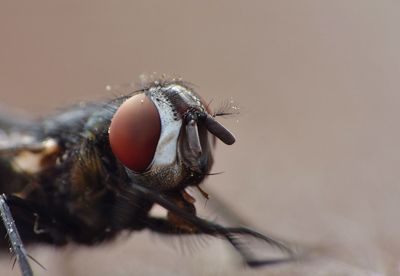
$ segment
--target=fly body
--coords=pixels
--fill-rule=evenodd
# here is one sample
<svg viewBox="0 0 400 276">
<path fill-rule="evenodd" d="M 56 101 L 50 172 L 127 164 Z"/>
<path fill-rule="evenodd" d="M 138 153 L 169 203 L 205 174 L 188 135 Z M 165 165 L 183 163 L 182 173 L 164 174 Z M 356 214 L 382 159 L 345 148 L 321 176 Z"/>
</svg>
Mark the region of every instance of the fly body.
<svg viewBox="0 0 400 276">
<path fill-rule="evenodd" d="M 70 242 L 91 245 L 111 239 L 123 230 L 135 231 L 145 229 L 164 234 L 178 235 L 187 234 L 204 234 L 223 237 L 240 253 L 248 265 L 255 266 L 279 262 L 282 260 L 261 260 L 252 255 L 240 239 L 249 236 L 278 247 L 292 256 L 291 250 L 280 242 L 244 227 L 228 228 L 196 216 L 195 199 L 186 192 L 187 187 L 198 187 L 210 172 L 213 162 L 212 151 L 217 138 L 229 146 L 235 142 L 234 136 L 216 120 L 216 114 L 212 114 L 204 101 L 187 83 L 175 80 L 167 81 L 155 81 L 142 89 L 104 104 L 79 104 L 61 113 L 38 122 L 24 122 L 4 117 L 0 119 L 0 194 L 0 209 L 4 225 L 0 231 L 9 234 L 13 249 L 24 275 L 31 275 L 25 252 L 22 243 L 44 243 L 61 246 Z M 154 204 L 164 207 L 168 213 L 165 219 L 153 217 L 149 213 Z M 16 226 L 22 242 L 11 233 L 12 225 Z M 9 246 L 8 240 L 0 239 L 0 244 L 4 249 Z M 14 218 L 15 224 L 8 219 L 7 214 Z M 16 249 L 13 244 L 21 244 Z"/>
</svg>

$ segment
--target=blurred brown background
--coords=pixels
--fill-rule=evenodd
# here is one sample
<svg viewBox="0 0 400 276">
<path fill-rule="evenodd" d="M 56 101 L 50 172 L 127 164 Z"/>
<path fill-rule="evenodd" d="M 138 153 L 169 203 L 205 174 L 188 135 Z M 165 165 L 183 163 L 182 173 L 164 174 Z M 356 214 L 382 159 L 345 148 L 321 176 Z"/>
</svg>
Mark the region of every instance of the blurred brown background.
<svg viewBox="0 0 400 276">
<path fill-rule="evenodd" d="M 230 147 L 220 145 L 217 150 L 215 171 L 226 172 L 207 180 L 206 188 L 230 204 L 234 210 L 259 230 L 276 235 L 310 250 L 312 257 L 298 263 L 251 271 L 232 266 L 230 252 L 223 242 L 213 242 L 190 253 L 183 253 L 156 236 L 143 233 L 122 238 L 114 244 L 92 249 L 71 247 L 61 250 L 50 248 L 29 248 L 31 254 L 48 268 L 46 272 L 34 265 L 38 275 L 225 275 L 229 273 L 255 275 L 400 275 L 399 203 L 400 193 L 400 129 L 398 124 L 400 97 L 400 2 L 392 0 L 312 1 L 81 1 L 27 1 L 23 3 L 2 0 L 0 6 L 0 104 L 25 110 L 36 115 L 43 115 L 67 104 L 86 99 L 104 99 L 113 95 L 104 88 L 110 84 L 120 84 L 137 81 L 140 74 L 155 72 L 179 75 L 197 85 L 197 90 L 217 107 L 219 102 L 232 98 L 241 106 L 240 117 L 222 121 L 237 135 L 238 143 Z M 19 275 L 17 270 L 11 272 L 9 257 L 4 254 L 1 259 L 1 275 Z"/>
</svg>

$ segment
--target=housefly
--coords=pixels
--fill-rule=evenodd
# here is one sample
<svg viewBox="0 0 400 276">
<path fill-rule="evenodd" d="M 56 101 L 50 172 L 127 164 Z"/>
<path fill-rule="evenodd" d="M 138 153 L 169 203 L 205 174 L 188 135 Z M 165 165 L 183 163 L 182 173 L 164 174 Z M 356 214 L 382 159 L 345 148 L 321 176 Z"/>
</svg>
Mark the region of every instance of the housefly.
<svg viewBox="0 0 400 276">
<path fill-rule="evenodd" d="M 111 239 L 123 230 L 136 231 L 147 229 L 161 234 L 180 235 L 197 235 L 204 234 L 226 239 L 242 257 L 247 265 L 253 267 L 281 262 L 282 259 L 258 259 L 245 244 L 248 237 L 279 248 L 289 256 L 284 260 L 293 258 L 291 249 L 279 241 L 245 227 L 228 227 L 203 219 L 196 215 L 195 198 L 186 191 L 190 187 L 198 187 L 204 196 L 209 197 L 199 186 L 210 173 L 213 162 L 212 151 L 217 139 L 228 145 L 235 143 L 235 136 L 215 119 L 223 113 L 212 114 L 204 100 L 186 83 L 180 80 L 162 80 L 152 82 L 137 91 L 101 104 L 80 104 L 55 115 L 36 122 L 29 122 L 0 115 L 0 212 L 4 227 L 0 226 L 0 234 L 8 235 L 8 239 L 0 240 L 0 248 L 10 248 L 15 255 L 23 275 L 32 275 L 29 258 L 23 244 L 42 243 L 61 246 L 73 241 L 78 244 L 93 245 Z M 154 205 L 159 205 L 168 211 L 165 218 L 154 217 L 149 212 Z"/>
</svg>

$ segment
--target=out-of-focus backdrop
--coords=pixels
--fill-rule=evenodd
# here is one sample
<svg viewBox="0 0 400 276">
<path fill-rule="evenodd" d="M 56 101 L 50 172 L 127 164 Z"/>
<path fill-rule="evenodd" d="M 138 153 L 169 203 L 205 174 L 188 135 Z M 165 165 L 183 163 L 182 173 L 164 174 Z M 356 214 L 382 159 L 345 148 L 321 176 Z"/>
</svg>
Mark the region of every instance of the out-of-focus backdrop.
<svg viewBox="0 0 400 276">
<path fill-rule="evenodd" d="M 241 116 L 222 121 L 238 136 L 235 146 L 218 145 L 214 170 L 226 172 L 208 179 L 205 189 L 218 195 L 255 228 L 293 242 L 309 251 L 310 257 L 300 262 L 251 271 L 241 268 L 231 260 L 231 254 L 222 241 L 209 240 L 208 245 L 186 253 L 169 241 L 147 233 L 140 233 L 122 237 L 114 243 L 93 248 L 69 247 L 60 251 L 54 248 L 30 247 L 29 252 L 47 268 L 46 272 L 34 265 L 38 275 L 362 275 L 398 275 L 400 263 L 400 129 L 398 121 L 400 116 L 400 2 L 387 0 L 315 1 L 273 1 L 28 1 L 24 3 L 12 1 L 0 1 L 0 104 L 41 116 L 76 101 L 111 98 L 114 92 L 105 90 L 107 85 L 130 83 L 138 80 L 141 74 L 154 72 L 180 76 L 196 85 L 196 90 L 216 107 L 225 100 L 234 99 L 241 108 Z M 3 253 L 0 263 L 1 275 L 18 275 L 18 270 L 11 271 L 9 257 Z"/>
</svg>

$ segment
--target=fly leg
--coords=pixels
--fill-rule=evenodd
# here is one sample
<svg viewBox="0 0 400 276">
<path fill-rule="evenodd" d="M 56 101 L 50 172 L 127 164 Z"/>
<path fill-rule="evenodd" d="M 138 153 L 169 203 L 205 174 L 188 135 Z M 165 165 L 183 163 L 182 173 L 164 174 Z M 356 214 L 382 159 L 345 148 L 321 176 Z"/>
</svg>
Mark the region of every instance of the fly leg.
<svg viewBox="0 0 400 276">
<path fill-rule="evenodd" d="M 11 243 L 12 250 L 16 257 L 19 264 L 20 269 L 23 276 L 32 276 L 33 274 L 32 270 L 28 261 L 28 255 L 25 249 L 12 215 L 9 207 L 7 203 L 7 198 L 5 194 L 1 194 L 0 197 L 0 213 L 4 226 L 6 230 Z"/>
<path fill-rule="evenodd" d="M 295 258 L 294 253 L 290 248 L 280 241 L 264 235 L 245 227 L 225 227 L 198 217 L 194 213 L 190 208 L 184 208 L 163 194 L 157 193 L 147 188 L 137 184 L 132 184 L 135 191 L 141 193 L 153 202 L 163 207 L 168 210 L 169 214 L 173 214 L 173 220 L 170 216 L 168 219 L 148 218 L 147 227 L 153 231 L 166 234 L 206 234 L 225 238 L 240 254 L 249 266 L 254 267 L 291 261 Z M 243 241 L 241 236 L 244 238 L 249 237 L 254 238 L 267 243 L 280 249 L 288 254 L 288 258 L 269 260 L 257 260 Z M 180 218 L 177 223 L 176 218 Z"/>
<path fill-rule="evenodd" d="M 293 251 L 281 242 L 270 237 L 266 236 L 248 228 L 242 227 L 227 227 L 196 217 L 200 222 L 192 225 L 191 227 L 184 227 L 178 226 L 165 219 L 149 217 L 146 225 L 149 230 L 163 234 L 178 235 L 198 235 L 205 234 L 215 236 L 220 236 L 226 239 L 238 252 L 249 267 L 256 267 L 281 263 L 283 263 L 295 260 L 295 256 Z M 288 254 L 288 257 L 275 259 L 258 259 L 245 244 L 244 239 L 242 241 L 241 235 L 250 236 L 253 238 L 259 239 L 272 245 L 277 247 Z"/>
<path fill-rule="evenodd" d="M 1 193 L 0 198 L 0 214 L 4 227 L 0 226 L 0 234 L 4 234 L 7 232 L 11 247 L 12 253 L 16 256 L 22 275 L 27 276 L 33 275 L 28 260 L 29 258 L 45 270 L 43 266 L 25 251 L 24 247 L 24 243 L 39 242 L 55 245 L 64 245 L 67 241 L 64 233 L 59 230 L 60 226 L 57 221 L 54 221 L 51 214 L 46 206 L 41 206 L 36 204 L 30 200 L 22 198 L 14 194 L 6 195 Z M 0 245 L 4 246 L 5 241 L 0 240 Z"/>
<path fill-rule="evenodd" d="M 248 266 L 253 267 L 276 264 L 295 260 L 294 252 L 281 242 L 272 238 L 259 233 L 253 230 L 243 227 L 226 227 L 194 216 L 193 218 L 196 218 L 197 222 L 177 225 L 166 219 L 149 217 L 147 221 L 147 228 L 155 232 L 166 234 L 179 235 L 186 234 L 197 235 L 204 234 L 223 237 L 235 248 L 242 257 Z M 277 247 L 288 254 L 287 258 L 259 260 L 251 251 L 245 243 L 246 236 L 258 239 Z M 244 238 L 240 236 L 245 236 Z"/>
</svg>

